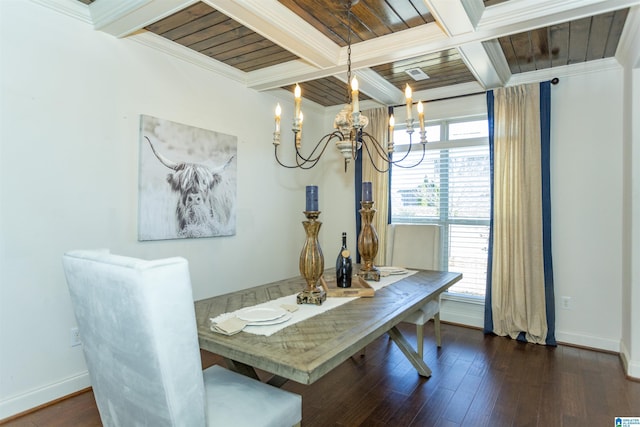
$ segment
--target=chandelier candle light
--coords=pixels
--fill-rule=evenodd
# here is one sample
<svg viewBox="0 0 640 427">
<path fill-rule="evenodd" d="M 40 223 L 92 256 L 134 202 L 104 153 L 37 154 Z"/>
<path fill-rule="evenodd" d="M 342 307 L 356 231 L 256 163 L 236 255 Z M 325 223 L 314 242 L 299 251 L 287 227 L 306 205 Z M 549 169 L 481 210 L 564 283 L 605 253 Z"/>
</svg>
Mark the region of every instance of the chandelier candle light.
<svg viewBox="0 0 640 427">
<path fill-rule="evenodd" d="M 334 141 L 337 149 L 341 152 L 344 160 L 344 168 L 346 173 L 349 161 L 358 157 L 359 153 L 367 154 L 374 168 L 381 173 L 387 172 L 393 164 L 406 168 L 411 168 L 420 164 L 424 159 L 427 140 L 424 125 L 424 116 L 422 102 L 418 102 L 418 111 L 420 126 L 420 140 L 422 147 L 422 157 L 413 165 L 399 164 L 408 157 L 412 150 L 413 146 L 411 139 L 414 128 L 412 93 L 408 83 L 405 88 L 406 108 L 407 112 L 406 131 L 409 135 L 409 148 L 401 158 L 393 160 L 394 147 L 393 138 L 394 119 L 392 114 L 389 118 L 389 135 L 386 147 L 363 129 L 369 124 L 369 119 L 360 113 L 359 94 L 359 85 L 356 77 L 351 75 L 351 7 L 359 1 L 349 0 L 346 4 L 348 27 L 347 54 L 347 77 L 346 81 L 351 90 L 347 90 L 347 98 L 345 106 L 336 116 L 334 120 L 334 130 L 322 137 L 308 155 L 303 155 L 301 151 L 302 145 L 302 126 L 303 116 L 301 107 L 302 95 L 300 86 L 296 83 L 294 91 L 294 115 L 292 127 L 295 152 L 295 163 L 290 165 L 283 163 L 278 156 L 278 148 L 280 144 L 281 130 L 281 116 L 282 110 L 279 103 L 276 108 L 275 119 L 275 130 L 273 134 L 273 144 L 275 148 L 275 158 L 279 165 L 289 168 L 311 169 L 316 165 L 324 153 L 329 142 Z M 386 168 L 379 168 L 374 158 L 380 158 L 387 164 Z"/>
<path fill-rule="evenodd" d="M 306 281 L 306 287 L 296 298 L 297 304 L 310 304 L 321 305 L 326 299 L 326 292 L 317 286 L 318 282 L 321 277 L 324 270 L 324 257 L 318 239 L 318 234 L 322 223 L 317 220 L 320 213 L 318 205 L 318 186 L 306 186 L 306 208 L 304 212 L 307 220 L 302 222 L 306 235 L 306 239 L 300 255 L 299 264 L 299 269 L 301 274 Z"/>
<path fill-rule="evenodd" d="M 374 265 L 373 261 L 378 251 L 378 238 L 376 230 L 372 223 L 373 217 L 376 211 L 373 207 L 372 192 L 372 182 L 362 182 L 362 194 L 360 214 L 361 214 L 361 228 L 358 240 L 358 250 L 363 261 L 358 276 L 366 280 L 380 281 L 380 270 Z"/>
</svg>

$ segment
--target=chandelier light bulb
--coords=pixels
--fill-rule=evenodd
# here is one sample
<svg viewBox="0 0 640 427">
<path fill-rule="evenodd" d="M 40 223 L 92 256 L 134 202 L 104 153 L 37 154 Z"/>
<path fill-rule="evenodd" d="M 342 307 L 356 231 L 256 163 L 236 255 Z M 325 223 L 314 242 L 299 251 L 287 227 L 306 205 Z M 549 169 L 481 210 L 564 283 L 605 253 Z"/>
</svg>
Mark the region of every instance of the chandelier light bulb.
<svg viewBox="0 0 640 427">
<path fill-rule="evenodd" d="M 352 111 L 357 114 L 360 110 L 359 105 L 359 96 L 358 81 L 356 77 L 354 76 L 351 82 L 352 94 L 351 92 L 352 98 Z"/>
<path fill-rule="evenodd" d="M 300 87 L 297 83 L 294 91 L 294 95 L 295 107 L 294 117 L 299 117 L 301 112 L 301 89 Z"/>
<path fill-rule="evenodd" d="M 275 131 L 276 133 L 280 132 L 281 112 L 281 107 L 279 103 L 278 103 L 275 110 Z"/>
<path fill-rule="evenodd" d="M 407 115 L 407 120 L 409 123 L 412 119 L 412 92 L 410 87 L 407 83 L 405 90 L 406 105 Z"/>
</svg>

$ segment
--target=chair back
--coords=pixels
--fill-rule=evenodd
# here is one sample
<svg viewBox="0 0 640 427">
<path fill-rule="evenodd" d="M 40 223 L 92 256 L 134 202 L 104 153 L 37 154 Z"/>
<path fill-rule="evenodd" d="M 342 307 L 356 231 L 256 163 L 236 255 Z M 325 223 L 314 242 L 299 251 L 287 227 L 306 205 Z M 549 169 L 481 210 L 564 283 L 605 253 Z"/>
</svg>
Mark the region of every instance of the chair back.
<svg viewBox="0 0 640 427">
<path fill-rule="evenodd" d="M 107 251 L 72 251 L 63 255 L 63 265 L 70 292 L 92 386 L 103 425 L 108 426 L 205 426 L 205 407 L 204 386 L 190 279 L 187 261 L 181 257 L 148 261 L 111 254 Z"/>
<path fill-rule="evenodd" d="M 392 266 L 432 270 L 440 270 L 440 232 L 441 226 L 432 224 L 389 224 L 387 231 L 387 264 Z"/>
</svg>

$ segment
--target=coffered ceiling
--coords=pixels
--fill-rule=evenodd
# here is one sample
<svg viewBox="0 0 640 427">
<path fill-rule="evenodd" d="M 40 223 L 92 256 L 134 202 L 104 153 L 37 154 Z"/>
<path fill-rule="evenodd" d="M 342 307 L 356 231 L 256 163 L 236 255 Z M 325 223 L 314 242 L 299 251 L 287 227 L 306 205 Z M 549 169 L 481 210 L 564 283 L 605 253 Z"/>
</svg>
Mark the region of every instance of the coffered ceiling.
<svg viewBox="0 0 640 427">
<path fill-rule="evenodd" d="M 258 90 L 288 89 L 300 82 L 304 97 L 324 106 L 343 105 L 347 97 L 348 40 L 351 41 L 351 69 L 360 81 L 361 97 L 387 105 L 402 103 L 404 86 L 408 83 L 414 90 L 414 98 L 427 100 L 478 92 L 524 80 L 540 80 L 569 69 L 610 66 L 616 53 L 626 24 L 637 19 L 640 0 L 365 0 L 353 1 L 350 15 L 343 0 L 50 0 L 59 3 L 68 2 L 98 30 L 123 38 L 131 38 L 203 66 Z"/>
</svg>

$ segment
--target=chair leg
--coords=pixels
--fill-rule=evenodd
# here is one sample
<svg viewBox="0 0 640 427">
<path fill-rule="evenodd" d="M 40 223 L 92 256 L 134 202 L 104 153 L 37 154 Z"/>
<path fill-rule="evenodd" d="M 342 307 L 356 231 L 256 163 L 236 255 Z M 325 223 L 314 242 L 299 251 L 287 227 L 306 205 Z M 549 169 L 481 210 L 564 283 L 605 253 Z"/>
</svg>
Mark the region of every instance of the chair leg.
<svg viewBox="0 0 640 427">
<path fill-rule="evenodd" d="M 434 315 L 433 320 L 434 318 L 434 327 L 437 345 L 437 347 L 441 347 L 441 339 L 440 320 L 440 316 L 439 312 Z"/>
<path fill-rule="evenodd" d="M 416 325 L 416 336 L 417 348 L 417 352 L 420 358 L 423 359 L 424 336 L 424 326 L 423 324 L 420 324 Z"/>
</svg>

